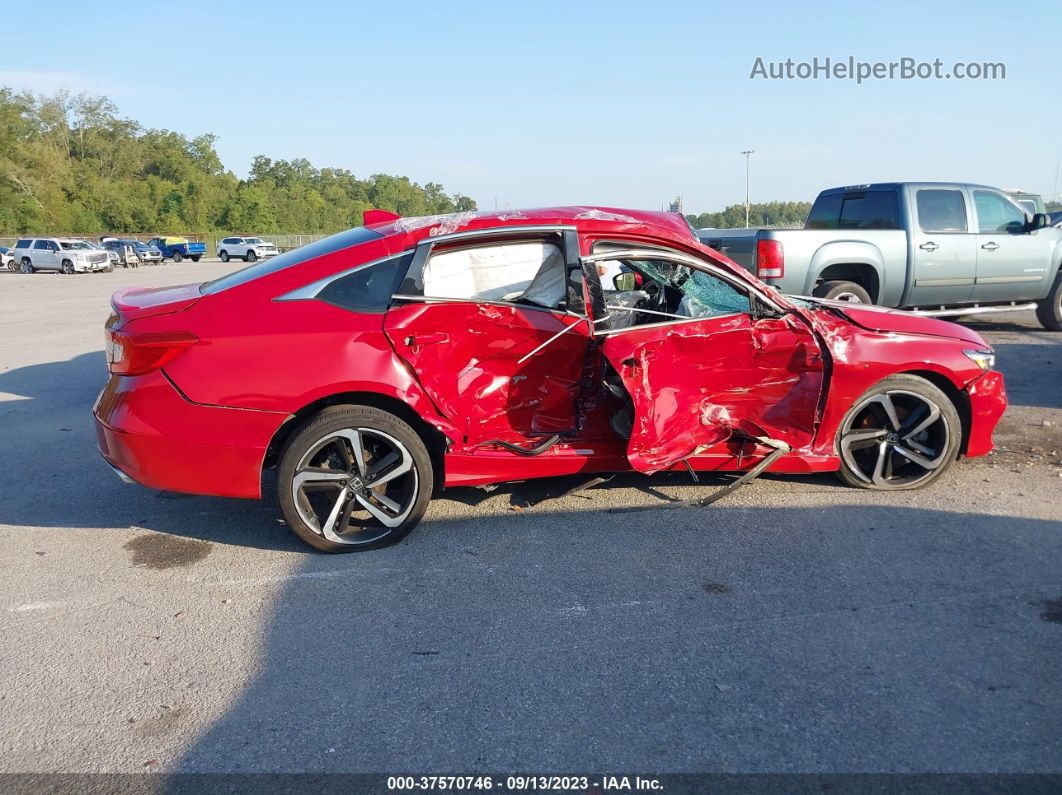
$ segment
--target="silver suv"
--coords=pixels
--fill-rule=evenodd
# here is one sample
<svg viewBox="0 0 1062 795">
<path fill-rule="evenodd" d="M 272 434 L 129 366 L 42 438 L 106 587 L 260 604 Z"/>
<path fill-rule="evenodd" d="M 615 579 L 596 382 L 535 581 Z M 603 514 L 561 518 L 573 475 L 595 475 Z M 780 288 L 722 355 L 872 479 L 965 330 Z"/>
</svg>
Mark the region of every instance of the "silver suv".
<svg viewBox="0 0 1062 795">
<path fill-rule="evenodd" d="M 218 243 L 218 256 L 224 262 L 228 262 L 230 258 L 240 257 L 245 261 L 251 262 L 264 258 L 275 256 L 279 253 L 274 244 L 268 242 L 256 237 L 227 237 Z"/>
<path fill-rule="evenodd" d="M 68 274 L 93 271 L 107 271 L 112 269 L 108 253 L 93 246 L 84 240 L 64 238 L 25 238 L 17 241 L 14 251 L 14 257 L 23 273 L 32 273 L 39 270 L 53 270 Z"/>
</svg>

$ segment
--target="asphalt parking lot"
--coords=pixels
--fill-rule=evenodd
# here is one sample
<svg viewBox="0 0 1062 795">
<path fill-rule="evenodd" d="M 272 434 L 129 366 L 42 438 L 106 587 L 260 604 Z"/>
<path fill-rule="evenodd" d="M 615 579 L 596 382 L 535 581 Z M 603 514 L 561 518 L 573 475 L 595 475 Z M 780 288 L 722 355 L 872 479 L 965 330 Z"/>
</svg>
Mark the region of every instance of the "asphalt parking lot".
<svg viewBox="0 0 1062 795">
<path fill-rule="evenodd" d="M 581 495 L 548 499 L 564 482 L 519 484 L 494 491 L 458 490 L 433 503 L 425 522 L 398 546 L 365 554 L 325 557 L 298 543 L 267 504 L 153 492 L 121 483 L 97 457 L 90 408 L 105 379 L 101 332 L 110 293 L 121 286 L 197 282 L 242 265 L 201 262 L 79 276 L 0 273 L 0 771 L 325 771 L 380 772 L 711 771 L 1062 771 L 1062 335 L 1041 331 L 1030 312 L 973 323 L 994 343 L 1013 403 L 996 439 L 1002 449 L 984 459 L 960 463 L 945 480 L 921 492 L 873 494 L 843 487 L 832 477 L 766 477 L 710 508 L 614 514 L 606 509 L 703 494 L 684 477 L 626 477 Z"/>
</svg>

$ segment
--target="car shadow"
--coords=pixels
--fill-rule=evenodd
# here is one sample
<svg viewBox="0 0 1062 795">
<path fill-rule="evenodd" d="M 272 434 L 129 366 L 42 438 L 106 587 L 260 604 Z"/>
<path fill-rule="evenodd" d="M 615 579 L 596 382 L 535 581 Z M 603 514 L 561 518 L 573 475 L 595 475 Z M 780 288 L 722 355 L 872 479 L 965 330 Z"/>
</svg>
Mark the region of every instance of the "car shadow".
<svg viewBox="0 0 1062 795">
<path fill-rule="evenodd" d="M 713 508 L 624 515 L 598 511 L 502 515 L 485 522 L 440 519 L 423 525 L 397 546 L 342 558 L 306 557 L 272 600 L 252 678 L 228 709 L 166 768 L 180 772 L 563 772 L 595 770 L 707 771 L 1057 771 L 1061 715 L 1062 669 L 1057 664 L 1058 616 L 1048 606 L 1060 597 L 1056 562 L 1062 554 L 1062 522 L 904 507 L 853 504 L 820 508 Z M 189 781 L 172 777 L 175 791 Z"/>
</svg>

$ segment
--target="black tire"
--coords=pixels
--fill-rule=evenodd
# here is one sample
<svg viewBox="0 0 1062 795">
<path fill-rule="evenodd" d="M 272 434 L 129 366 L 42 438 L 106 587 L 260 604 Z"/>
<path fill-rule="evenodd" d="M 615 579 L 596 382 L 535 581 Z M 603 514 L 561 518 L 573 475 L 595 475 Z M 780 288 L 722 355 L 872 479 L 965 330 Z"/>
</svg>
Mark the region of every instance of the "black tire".
<svg viewBox="0 0 1062 795">
<path fill-rule="evenodd" d="M 257 254 L 253 251 L 248 251 L 244 257 L 245 261 L 249 262 L 253 262 L 257 261 Z"/>
<path fill-rule="evenodd" d="M 181 263 L 183 258 L 182 253 L 175 251 L 172 255 L 173 263 L 177 264 Z"/>
<path fill-rule="evenodd" d="M 29 257 L 24 257 L 21 261 L 20 268 L 21 272 L 25 274 L 31 274 L 35 272 L 35 270 Z"/>
<path fill-rule="evenodd" d="M 868 292 L 861 286 L 855 282 L 838 280 L 836 281 L 826 281 L 817 286 L 813 292 L 813 296 L 831 300 L 837 300 L 857 303 L 872 304 L 873 302 Z"/>
<path fill-rule="evenodd" d="M 327 552 L 355 552 L 383 547 L 400 541 L 419 523 L 430 501 L 434 482 L 432 463 L 424 442 L 408 424 L 390 413 L 373 407 L 347 405 L 327 408 L 314 417 L 284 445 L 277 474 L 277 501 L 284 519 L 298 537 L 316 549 Z M 375 475 L 382 478 L 402 468 L 402 473 L 377 487 L 371 487 L 374 460 L 383 465 L 392 460 L 392 467 L 385 466 Z M 341 432 L 356 433 L 365 467 L 363 471 L 357 464 L 352 439 L 337 436 Z M 367 502 L 396 525 L 390 528 L 363 507 Z M 381 509 L 380 497 L 397 506 L 399 511 Z M 326 520 L 339 511 L 336 525 L 325 528 Z M 297 474 L 314 485 L 302 488 L 296 480 Z M 311 475 L 323 472 L 328 476 L 328 481 L 319 481 Z"/>
<path fill-rule="evenodd" d="M 918 376 L 901 374 L 887 377 L 863 394 L 849 410 L 838 431 L 835 447 L 841 460 L 840 479 L 850 486 L 882 491 L 905 490 L 924 487 L 941 477 L 958 457 L 963 438 L 962 423 L 954 403 L 944 392 L 932 383 Z M 892 412 L 899 421 L 899 428 L 890 420 L 885 400 L 892 406 Z M 911 433 L 925 422 L 931 423 L 922 432 Z M 933 466 L 925 466 L 908 456 L 912 455 Z M 932 420 L 933 410 L 929 406 L 935 406 L 939 414 Z"/>
<path fill-rule="evenodd" d="M 222 250 L 219 255 L 220 258 L 223 263 L 228 263 L 229 259 L 228 251 Z"/>
<path fill-rule="evenodd" d="M 200 256 L 198 255 L 191 255 L 190 258 L 193 263 L 198 263 L 200 260 Z"/>
<path fill-rule="evenodd" d="M 20 264 L 18 260 L 13 258 L 7 263 L 7 269 L 12 273 L 20 271 Z"/>
<path fill-rule="evenodd" d="M 69 260 L 63 260 L 61 264 L 60 272 L 66 275 L 70 275 L 74 274 L 74 270 L 73 263 Z"/>
<path fill-rule="evenodd" d="M 1057 274 L 1053 285 L 1047 297 L 1038 303 L 1036 311 L 1037 319 L 1045 329 L 1053 331 L 1062 331 L 1062 267 Z"/>
</svg>

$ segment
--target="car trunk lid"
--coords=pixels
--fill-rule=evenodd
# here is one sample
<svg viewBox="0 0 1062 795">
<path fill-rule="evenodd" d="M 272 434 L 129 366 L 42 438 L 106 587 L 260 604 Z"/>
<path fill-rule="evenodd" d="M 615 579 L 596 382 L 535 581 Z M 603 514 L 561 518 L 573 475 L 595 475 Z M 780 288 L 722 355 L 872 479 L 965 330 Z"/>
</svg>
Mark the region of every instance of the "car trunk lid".
<svg viewBox="0 0 1062 795">
<path fill-rule="evenodd" d="M 111 304 L 117 319 L 109 327 L 117 329 L 134 320 L 147 317 L 180 312 L 192 306 L 202 298 L 199 283 L 156 288 L 131 288 L 118 291 L 112 295 Z"/>
</svg>

